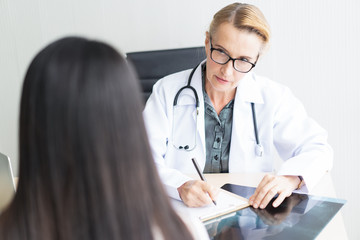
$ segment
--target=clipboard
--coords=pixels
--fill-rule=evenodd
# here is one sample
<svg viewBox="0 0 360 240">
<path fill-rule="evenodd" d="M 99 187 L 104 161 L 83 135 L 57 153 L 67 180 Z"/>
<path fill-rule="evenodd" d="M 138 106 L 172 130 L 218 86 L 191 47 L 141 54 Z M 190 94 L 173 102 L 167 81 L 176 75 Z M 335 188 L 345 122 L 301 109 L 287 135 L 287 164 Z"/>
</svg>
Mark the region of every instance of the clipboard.
<svg viewBox="0 0 360 240">
<path fill-rule="evenodd" d="M 232 213 L 249 206 L 248 199 L 235 194 L 230 192 L 221 188 L 216 200 L 217 204 L 216 206 L 212 204 L 202 207 L 194 208 L 188 207 L 181 201 L 176 200 L 172 198 L 172 204 L 176 211 L 187 214 L 191 215 L 193 217 L 197 217 L 200 221 L 205 222 L 218 217 Z"/>
</svg>

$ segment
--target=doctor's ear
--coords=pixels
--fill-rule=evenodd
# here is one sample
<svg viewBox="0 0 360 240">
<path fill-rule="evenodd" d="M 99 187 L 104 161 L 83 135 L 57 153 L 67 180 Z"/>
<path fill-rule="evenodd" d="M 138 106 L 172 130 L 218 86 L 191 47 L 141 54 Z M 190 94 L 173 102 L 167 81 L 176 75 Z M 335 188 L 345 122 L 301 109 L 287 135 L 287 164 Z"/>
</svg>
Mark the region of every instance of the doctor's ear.
<svg viewBox="0 0 360 240">
<path fill-rule="evenodd" d="M 209 44 L 210 42 L 210 34 L 207 30 L 206 33 L 205 44 L 206 48 Z"/>
</svg>

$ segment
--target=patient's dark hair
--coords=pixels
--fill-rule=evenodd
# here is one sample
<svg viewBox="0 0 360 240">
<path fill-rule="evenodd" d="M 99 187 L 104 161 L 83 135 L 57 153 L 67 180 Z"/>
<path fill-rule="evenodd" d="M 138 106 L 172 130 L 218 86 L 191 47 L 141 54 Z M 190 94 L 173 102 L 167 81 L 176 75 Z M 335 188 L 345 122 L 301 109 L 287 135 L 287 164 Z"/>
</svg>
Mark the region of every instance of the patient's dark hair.
<svg viewBox="0 0 360 240">
<path fill-rule="evenodd" d="M 165 239 L 192 239 L 191 234 L 172 208 L 159 179 L 149 146 L 142 116 L 142 102 L 138 82 L 133 71 L 126 61 L 115 49 L 104 43 L 75 37 L 60 39 L 49 45 L 34 58 L 27 72 L 22 91 L 20 114 L 20 166 L 18 188 L 13 201 L 0 218 L 0 239 L 64 239 L 68 240 L 77 239 L 125 239 L 152 239 L 154 229 L 158 229 Z"/>
</svg>

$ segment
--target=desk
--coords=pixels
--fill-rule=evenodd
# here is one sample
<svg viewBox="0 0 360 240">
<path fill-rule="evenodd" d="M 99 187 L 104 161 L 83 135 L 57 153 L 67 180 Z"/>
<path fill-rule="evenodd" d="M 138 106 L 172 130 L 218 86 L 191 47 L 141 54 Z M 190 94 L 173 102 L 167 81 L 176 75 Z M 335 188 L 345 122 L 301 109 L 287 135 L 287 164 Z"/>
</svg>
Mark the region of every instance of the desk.
<svg viewBox="0 0 360 240">
<path fill-rule="evenodd" d="M 265 174 L 263 173 L 228 173 L 226 174 L 205 174 L 207 181 L 214 186 L 219 187 L 219 188 L 225 184 L 230 183 L 247 186 L 256 187 L 261 180 Z M 335 216 L 327 225 L 318 236 L 317 239 L 321 240 L 342 239 L 348 239 L 347 236 L 342 216 L 341 211 L 335 215 Z M 336 196 L 332 180 L 330 174 L 326 174 L 321 180 L 317 186 L 308 194 L 326 197 L 335 198 Z M 189 176 L 195 179 L 199 179 L 198 175 L 191 175 Z M 18 179 L 15 178 L 16 184 Z"/>
<path fill-rule="evenodd" d="M 214 186 L 219 187 L 227 183 L 230 183 L 247 186 L 256 187 L 263 177 L 265 173 L 230 173 L 228 174 L 205 174 L 207 181 Z M 317 239 L 347 239 L 347 236 L 341 212 L 338 212 L 335 216 L 328 224 L 319 235 Z M 308 194 L 314 195 L 335 198 L 336 196 L 330 174 L 326 174 L 312 192 Z M 190 176 L 197 180 L 199 176 Z"/>
</svg>

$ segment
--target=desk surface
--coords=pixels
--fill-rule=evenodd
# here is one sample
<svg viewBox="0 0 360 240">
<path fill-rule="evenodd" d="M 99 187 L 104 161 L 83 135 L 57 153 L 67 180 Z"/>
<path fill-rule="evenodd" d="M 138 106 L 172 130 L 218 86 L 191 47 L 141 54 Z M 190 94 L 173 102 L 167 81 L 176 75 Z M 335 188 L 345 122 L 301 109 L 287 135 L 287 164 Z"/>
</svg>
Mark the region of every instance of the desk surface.
<svg viewBox="0 0 360 240">
<path fill-rule="evenodd" d="M 225 174 L 205 174 L 207 181 L 214 186 L 221 188 L 224 184 L 229 183 L 247 186 L 256 187 L 261 180 L 265 174 L 263 173 L 227 173 Z M 323 240 L 340 239 L 348 239 L 347 236 L 342 216 L 341 211 L 335 215 L 335 216 L 323 230 L 318 236 L 317 239 Z M 317 186 L 308 194 L 326 197 L 336 198 L 336 194 L 334 189 L 332 180 L 330 174 L 326 174 L 321 180 Z M 198 175 L 191 175 L 194 179 L 198 179 Z M 17 177 L 16 180 L 17 183 Z"/>
<path fill-rule="evenodd" d="M 205 174 L 207 181 L 211 184 L 217 187 L 220 187 L 227 183 L 230 183 L 247 186 L 256 187 L 261 180 L 265 173 L 230 173 L 228 174 Z M 317 240 L 318 239 L 347 239 L 347 236 L 341 212 L 339 212 L 329 223 L 318 236 Z M 336 196 L 330 174 L 326 174 L 319 183 L 310 194 L 320 196 L 335 198 Z M 199 177 L 193 176 L 196 180 Z"/>
</svg>

